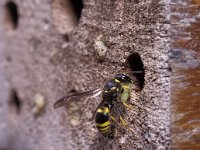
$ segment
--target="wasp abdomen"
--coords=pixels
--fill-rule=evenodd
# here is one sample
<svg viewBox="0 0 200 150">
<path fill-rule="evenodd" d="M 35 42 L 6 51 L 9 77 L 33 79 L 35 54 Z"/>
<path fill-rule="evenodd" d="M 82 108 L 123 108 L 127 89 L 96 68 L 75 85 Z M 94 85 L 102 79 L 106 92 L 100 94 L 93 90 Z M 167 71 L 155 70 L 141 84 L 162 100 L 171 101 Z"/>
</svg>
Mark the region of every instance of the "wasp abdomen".
<svg viewBox="0 0 200 150">
<path fill-rule="evenodd" d="M 96 115 L 96 121 L 95 119 L 96 123 L 96 126 L 99 132 L 103 134 L 105 136 L 107 136 L 110 132 L 111 124 L 109 118 L 109 109 L 106 105 L 105 107 L 98 108 Z"/>
</svg>

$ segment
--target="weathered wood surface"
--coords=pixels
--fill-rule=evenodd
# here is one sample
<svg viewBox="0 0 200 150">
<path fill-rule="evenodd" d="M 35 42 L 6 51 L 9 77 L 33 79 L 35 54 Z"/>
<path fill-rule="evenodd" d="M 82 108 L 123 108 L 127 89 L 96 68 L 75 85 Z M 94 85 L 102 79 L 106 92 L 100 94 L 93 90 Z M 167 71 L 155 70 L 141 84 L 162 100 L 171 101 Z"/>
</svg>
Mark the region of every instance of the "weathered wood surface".
<svg viewBox="0 0 200 150">
<path fill-rule="evenodd" d="M 87 0 L 83 1 L 84 7 L 78 24 L 72 31 L 71 28 L 76 25 L 76 21 L 65 16 L 70 14 L 72 16 L 76 14 L 66 12 L 70 11 L 70 8 L 63 12 L 64 8 L 69 6 L 63 2 L 60 6 L 53 0 L 28 0 L 24 1 L 20 0 L 16 0 L 19 12 L 19 21 L 18 25 L 14 30 L 10 29 L 5 29 L 3 25 L 1 27 L 1 42 L 4 46 L 0 48 L 2 58 L 0 63 L 4 68 L 3 72 L 10 89 L 14 89 L 17 93 L 22 105 L 16 109 L 12 110 L 13 104 L 8 102 L 9 96 L 4 96 L 1 100 L 1 110 L 7 110 L 10 117 L 4 120 L 7 125 L 6 128 L 7 144 L 2 146 L 9 149 L 31 150 L 42 149 L 56 149 L 60 150 L 67 149 L 145 149 L 151 150 L 158 149 L 168 149 L 170 142 L 170 94 L 169 79 L 170 75 L 168 54 L 170 49 L 169 26 L 169 4 L 167 1 L 155 0 L 111 1 Z M 141 92 L 141 96 L 137 99 L 130 101 L 142 107 L 131 110 L 127 110 L 125 117 L 129 125 L 137 133 L 137 137 L 128 131 L 120 134 L 113 140 L 108 140 L 102 137 L 97 131 L 94 126 L 94 121 L 89 121 L 92 112 L 99 102 L 90 100 L 68 106 L 67 109 L 62 108 L 58 110 L 53 110 L 53 104 L 57 98 L 71 93 L 75 91 L 79 92 L 101 86 L 107 79 L 113 77 L 116 73 L 127 72 L 138 69 L 129 67 L 126 61 L 128 57 L 136 59 L 129 60 L 133 67 L 138 67 L 137 63 L 139 63 L 134 55 L 130 56 L 134 52 L 138 53 L 144 65 L 145 73 L 145 78 L 144 87 Z M 43 95 L 47 103 L 44 113 L 35 118 L 32 110 L 34 106 L 35 95 Z M 100 36 L 106 47 L 103 52 L 94 46 L 95 40 L 99 40 Z M 0 1 L 1 9 L 1 18 L 6 0 Z M 98 55 L 102 55 L 102 52 L 105 58 L 100 60 Z M 1 85 L 3 94 L 7 88 L 5 88 Z M 66 23 L 70 20 L 74 21 L 70 24 Z M 5 23 L 1 19 L 1 24 Z M 130 74 L 133 79 L 133 74 Z"/>
<path fill-rule="evenodd" d="M 193 0 L 189 1 L 187 0 L 177 1 L 173 0 L 175 1 L 171 1 L 171 32 L 172 46 L 170 54 L 172 71 L 171 84 L 171 142 L 171 148 L 174 149 L 195 150 L 200 149 L 200 25 L 200 0 Z"/>
</svg>

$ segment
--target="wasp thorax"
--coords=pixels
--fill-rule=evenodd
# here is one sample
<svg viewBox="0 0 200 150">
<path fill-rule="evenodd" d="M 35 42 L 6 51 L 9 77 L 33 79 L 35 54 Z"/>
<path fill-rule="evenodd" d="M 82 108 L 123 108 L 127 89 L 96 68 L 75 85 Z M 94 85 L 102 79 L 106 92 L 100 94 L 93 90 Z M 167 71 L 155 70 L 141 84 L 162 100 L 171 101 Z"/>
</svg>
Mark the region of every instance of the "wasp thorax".
<svg viewBox="0 0 200 150">
<path fill-rule="evenodd" d="M 114 80 L 113 79 L 108 81 L 107 81 L 103 89 L 103 91 L 102 96 L 104 100 L 109 100 L 107 101 L 112 100 L 110 101 L 114 100 L 117 100 L 118 97 L 121 92 L 122 88 L 120 84 Z"/>
</svg>

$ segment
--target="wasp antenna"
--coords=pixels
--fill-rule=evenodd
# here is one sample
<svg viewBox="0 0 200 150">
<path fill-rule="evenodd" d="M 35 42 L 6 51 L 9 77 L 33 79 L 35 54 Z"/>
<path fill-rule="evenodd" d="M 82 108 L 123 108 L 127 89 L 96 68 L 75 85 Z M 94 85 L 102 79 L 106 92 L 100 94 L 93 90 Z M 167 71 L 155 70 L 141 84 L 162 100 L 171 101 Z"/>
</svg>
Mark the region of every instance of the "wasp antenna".
<svg viewBox="0 0 200 150">
<path fill-rule="evenodd" d="M 140 70 L 142 71 L 131 71 L 135 74 L 140 73 L 144 73 L 144 71 Z"/>
</svg>

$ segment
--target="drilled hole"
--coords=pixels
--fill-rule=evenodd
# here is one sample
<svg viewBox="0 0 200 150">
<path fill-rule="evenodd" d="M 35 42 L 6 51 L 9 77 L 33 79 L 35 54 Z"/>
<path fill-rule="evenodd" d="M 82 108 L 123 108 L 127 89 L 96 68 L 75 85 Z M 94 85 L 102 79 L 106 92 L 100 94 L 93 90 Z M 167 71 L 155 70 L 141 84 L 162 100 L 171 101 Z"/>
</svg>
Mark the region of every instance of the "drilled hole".
<svg viewBox="0 0 200 150">
<path fill-rule="evenodd" d="M 72 3 L 73 10 L 75 13 L 77 19 L 79 20 L 80 19 L 83 6 L 83 4 L 82 0 L 70 0 L 71 5 Z"/>
<path fill-rule="evenodd" d="M 4 17 L 5 27 L 8 29 L 12 30 L 16 29 L 18 25 L 18 21 L 19 17 L 17 5 L 12 1 L 8 1 L 5 6 L 4 9 Z"/>
<path fill-rule="evenodd" d="M 132 72 L 137 79 L 139 83 L 139 86 L 142 90 L 144 86 L 144 84 L 145 78 L 144 80 L 145 73 L 144 66 L 140 56 L 138 53 L 135 53 L 131 54 L 127 59 L 127 63 L 128 61 L 129 67 L 130 67 Z"/>
<path fill-rule="evenodd" d="M 63 40 L 67 42 L 69 41 L 69 38 L 67 34 L 63 34 Z"/>
<path fill-rule="evenodd" d="M 68 92 L 72 94 L 77 94 L 79 92 L 75 89 L 73 89 Z"/>
<path fill-rule="evenodd" d="M 83 4 L 82 0 L 53 0 L 52 3 L 52 16 L 53 22 L 57 30 L 62 34 L 67 34 L 73 30 L 77 25 L 81 17 L 81 13 L 83 8 Z"/>
<path fill-rule="evenodd" d="M 16 114 L 20 113 L 21 107 L 21 102 L 20 98 L 19 98 L 17 93 L 16 90 L 12 90 L 11 93 L 9 103 L 11 113 Z"/>
</svg>

